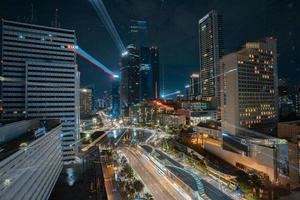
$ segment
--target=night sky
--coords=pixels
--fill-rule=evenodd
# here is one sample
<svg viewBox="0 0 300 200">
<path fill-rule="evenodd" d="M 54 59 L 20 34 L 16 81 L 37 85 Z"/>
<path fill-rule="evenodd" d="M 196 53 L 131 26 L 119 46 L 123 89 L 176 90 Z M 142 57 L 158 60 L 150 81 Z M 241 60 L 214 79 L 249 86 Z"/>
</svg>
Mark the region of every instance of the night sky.
<svg viewBox="0 0 300 200">
<path fill-rule="evenodd" d="M 104 0 L 107 9 L 124 43 L 128 45 L 128 24 L 130 19 L 148 20 L 149 26 L 149 31 L 151 44 L 159 46 L 160 50 L 160 63 L 165 66 L 165 84 L 166 92 L 184 88 L 184 85 L 188 83 L 190 73 L 199 71 L 198 40 L 198 20 L 214 8 L 224 16 L 224 37 L 225 53 L 234 51 L 246 42 L 260 39 L 266 36 L 275 36 L 278 40 L 278 49 L 279 55 L 278 59 L 279 77 L 288 76 L 291 89 L 294 84 L 300 84 L 300 12 L 299 1 L 295 0 L 180 0 Z M 59 21 L 62 28 L 75 29 L 79 46 L 115 71 L 118 71 L 119 52 L 105 28 L 92 7 L 87 0 L 0 0 L 0 16 L 6 19 L 24 22 L 29 21 L 32 3 L 34 7 L 34 24 L 50 25 L 54 15 L 55 8 L 59 8 Z M 85 86 L 95 86 L 97 95 L 101 95 L 104 90 L 110 90 L 111 85 L 109 77 L 96 67 L 79 58 L 79 67 L 81 74 L 81 84 Z"/>
</svg>

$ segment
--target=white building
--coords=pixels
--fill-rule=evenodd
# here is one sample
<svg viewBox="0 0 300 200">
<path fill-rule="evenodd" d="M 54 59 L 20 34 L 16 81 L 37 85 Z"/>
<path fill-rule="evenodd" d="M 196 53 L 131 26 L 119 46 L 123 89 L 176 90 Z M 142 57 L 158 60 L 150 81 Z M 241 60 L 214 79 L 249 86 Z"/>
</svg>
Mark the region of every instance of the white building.
<svg viewBox="0 0 300 200">
<path fill-rule="evenodd" d="M 227 55 L 222 58 L 221 63 L 223 74 L 221 83 L 222 85 L 221 95 L 222 127 L 224 131 L 234 135 L 244 135 L 249 133 L 245 133 L 244 129 L 248 129 L 261 134 L 253 136 L 257 137 L 276 135 L 276 129 L 278 118 L 278 100 L 277 83 L 278 79 L 277 72 L 277 54 L 276 47 L 277 41 L 273 38 L 268 38 L 257 42 L 248 42 L 238 51 Z"/>
<path fill-rule="evenodd" d="M 62 158 L 61 135 L 62 126 L 59 120 L 27 120 L 13 123 L 0 127 L 0 143 L 1 147 L 0 162 L 0 199 L 21 199 L 28 200 L 33 199 L 40 200 L 44 200 L 48 199 L 55 184 L 59 176 L 63 166 Z M 36 137 L 37 129 L 39 130 L 40 136 Z M 45 131 L 42 130 L 44 126 Z"/>
</svg>

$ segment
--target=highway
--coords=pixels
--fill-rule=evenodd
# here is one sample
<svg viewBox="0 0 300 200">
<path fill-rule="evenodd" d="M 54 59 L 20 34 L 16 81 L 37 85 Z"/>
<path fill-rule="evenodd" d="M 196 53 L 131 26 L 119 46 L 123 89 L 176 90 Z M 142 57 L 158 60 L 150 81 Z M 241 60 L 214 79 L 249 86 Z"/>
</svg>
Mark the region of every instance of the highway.
<svg viewBox="0 0 300 200">
<path fill-rule="evenodd" d="M 129 161 L 129 163 L 134 170 L 140 177 L 145 186 L 148 188 L 149 192 L 153 195 L 154 199 L 161 200 L 159 199 L 170 200 L 177 200 L 188 199 L 185 194 L 182 193 L 177 190 L 175 184 L 170 182 L 164 174 L 157 169 L 151 161 L 150 161 L 136 149 L 133 151 L 131 150 L 127 147 L 120 147 L 119 150 L 126 156 Z"/>
</svg>

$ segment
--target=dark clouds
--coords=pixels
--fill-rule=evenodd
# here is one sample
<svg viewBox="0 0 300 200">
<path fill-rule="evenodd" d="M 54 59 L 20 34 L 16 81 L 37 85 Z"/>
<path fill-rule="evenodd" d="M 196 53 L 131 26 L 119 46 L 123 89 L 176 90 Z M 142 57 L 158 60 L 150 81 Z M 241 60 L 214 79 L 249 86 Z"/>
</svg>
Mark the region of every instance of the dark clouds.
<svg viewBox="0 0 300 200">
<path fill-rule="evenodd" d="M 197 24 L 199 19 L 212 9 L 218 10 L 224 17 L 224 34 L 225 52 L 233 51 L 246 42 L 272 35 L 278 38 L 279 62 L 279 70 L 280 76 L 288 75 L 293 84 L 299 83 L 300 75 L 299 66 L 300 58 L 299 49 L 300 45 L 299 40 L 299 4 L 297 0 L 250 0 L 246 1 L 236 0 L 103 0 L 124 43 L 128 43 L 128 20 L 133 19 L 141 19 L 149 21 L 151 43 L 159 46 L 161 51 L 161 63 L 165 65 L 166 83 L 166 88 L 171 91 L 184 86 L 188 81 L 188 76 L 191 72 L 199 70 L 198 53 L 198 33 Z M 34 2 L 36 22 L 40 24 L 49 25 L 55 8 L 59 8 L 62 27 L 76 29 L 79 45 L 94 56 L 113 69 L 118 70 L 117 66 L 119 54 L 117 49 L 101 22 L 87 0 L 0 0 L 0 14 L 5 18 L 22 21 L 24 16 L 29 16 L 30 10 L 30 2 Z M 79 60 L 82 85 L 95 84 L 98 92 L 110 88 L 109 78 L 103 73 L 93 66 L 83 61 Z"/>
</svg>

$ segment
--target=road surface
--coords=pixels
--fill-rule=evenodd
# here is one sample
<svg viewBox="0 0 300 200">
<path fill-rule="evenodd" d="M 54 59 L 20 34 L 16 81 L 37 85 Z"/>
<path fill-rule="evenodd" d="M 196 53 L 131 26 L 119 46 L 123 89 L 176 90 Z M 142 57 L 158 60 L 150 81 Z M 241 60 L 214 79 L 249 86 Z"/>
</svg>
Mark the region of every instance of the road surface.
<svg viewBox="0 0 300 200">
<path fill-rule="evenodd" d="M 103 163 L 102 166 L 104 181 L 107 194 L 107 199 L 110 200 L 120 200 L 122 199 L 119 192 L 117 190 L 117 184 L 115 180 L 114 181 L 115 172 L 114 174 L 114 169 L 112 165 L 108 165 Z"/>
<path fill-rule="evenodd" d="M 137 150 L 132 151 L 128 148 L 123 147 L 119 149 L 125 156 L 126 156 L 129 161 L 129 163 L 134 170 L 140 177 L 142 181 L 154 198 L 154 199 L 161 200 L 159 199 L 168 200 L 180 200 L 187 199 L 185 195 L 187 195 L 180 192 L 175 188 L 175 184 L 170 182 L 163 173 L 158 170 L 151 161 L 150 161 L 143 155 Z"/>
</svg>

